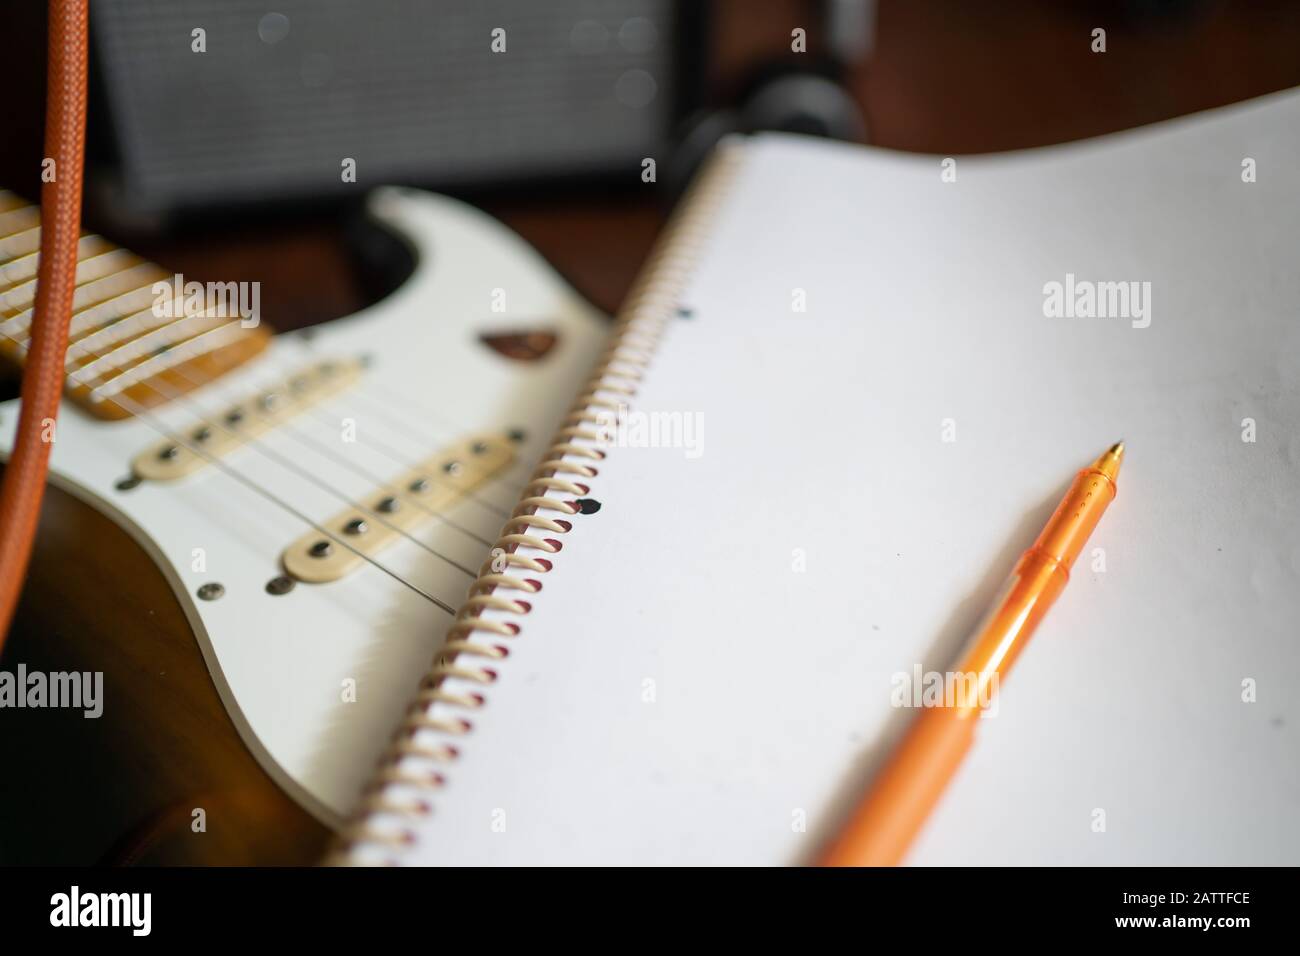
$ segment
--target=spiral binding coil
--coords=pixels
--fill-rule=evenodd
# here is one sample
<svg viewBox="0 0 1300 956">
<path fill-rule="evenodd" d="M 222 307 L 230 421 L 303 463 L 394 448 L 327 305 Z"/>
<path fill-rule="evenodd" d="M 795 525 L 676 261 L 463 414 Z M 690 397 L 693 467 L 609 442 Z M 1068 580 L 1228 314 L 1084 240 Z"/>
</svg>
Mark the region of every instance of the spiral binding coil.
<svg viewBox="0 0 1300 956">
<path fill-rule="evenodd" d="M 449 629 L 446 641 L 435 658 L 351 820 L 341 830 L 326 863 L 350 865 L 399 865 L 398 855 L 418 842 L 413 822 L 433 812 L 432 795 L 445 784 L 443 769 L 460 755 L 456 741 L 473 730 L 469 715 L 488 704 L 484 689 L 498 680 L 497 664 L 508 657 L 506 642 L 521 636 L 523 625 L 503 617 L 525 617 L 532 610 L 531 602 L 499 592 L 533 595 L 542 590 L 542 581 L 510 572 L 514 569 L 543 576 L 554 567 L 550 558 L 519 553 L 519 548 L 549 556 L 562 551 L 562 541 L 545 535 L 567 535 L 573 528 L 571 521 L 543 516 L 544 511 L 571 517 L 581 511 L 577 502 L 552 495 L 588 496 L 604 456 L 602 426 L 634 397 L 667 326 L 677 312 L 680 295 L 740 157 L 741 149 L 724 143 L 686 194 L 649 256 L 617 320 L 611 346 L 603 354 L 533 474 Z"/>
</svg>

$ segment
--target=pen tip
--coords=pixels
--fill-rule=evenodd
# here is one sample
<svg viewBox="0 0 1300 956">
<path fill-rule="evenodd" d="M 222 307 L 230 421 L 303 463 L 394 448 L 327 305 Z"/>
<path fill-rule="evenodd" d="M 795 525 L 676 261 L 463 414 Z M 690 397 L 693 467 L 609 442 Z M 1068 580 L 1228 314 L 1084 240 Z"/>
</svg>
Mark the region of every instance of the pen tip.
<svg viewBox="0 0 1300 956">
<path fill-rule="evenodd" d="M 1107 476 L 1112 482 L 1116 480 L 1122 463 L 1124 453 L 1125 443 L 1121 441 L 1114 444 L 1093 463 L 1092 468 Z"/>
</svg>

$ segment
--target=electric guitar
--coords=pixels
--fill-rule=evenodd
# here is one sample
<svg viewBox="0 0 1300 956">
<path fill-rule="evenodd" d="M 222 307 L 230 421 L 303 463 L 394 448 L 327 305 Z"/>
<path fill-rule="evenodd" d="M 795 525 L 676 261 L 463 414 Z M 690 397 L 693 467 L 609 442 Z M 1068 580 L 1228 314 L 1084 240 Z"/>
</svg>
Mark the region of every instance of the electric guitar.
<svg viewBox="0 0 1300 956">
<path fill-rule="evenodd" d="M 102 716 L 90 719 L 76 709 L 0 709 L 0 753 L 33 772 L 11 773 L 0 791 L 6 822 L 0 851 L 17 862 L 41 862 L 41 846 L 60 846 L 47 861 L 312 862 L 330 833 L 363 797 L 361 791 L 519 494 L 581 381 L 607 342 L 604 320 L 516 235 L 481 212 L 444 197 L 393 187 L 372 194 L 368 213 L 410 247 L 416 264 L 406 283 L 364 312 L 307 331 L 274 336 L 256 313 L 257 289 L 184 280 L 94 235 L 82 237 L 63 409 L 50 428 L 51 486 L 27 591 L 1 670 L 103 672 Z M 30 320 L 39 232 L 38 210 L 0 192 L 0 355 L 21 364 Z M 34 796 L 67 833 L 27 832 L 14 813 Z M 15 401 L 0 404 L 0 455 L 10 450 L 18 409 Z M 97 535 L 118 538 L 105 556 L 86 546 Z"/>
</svg>

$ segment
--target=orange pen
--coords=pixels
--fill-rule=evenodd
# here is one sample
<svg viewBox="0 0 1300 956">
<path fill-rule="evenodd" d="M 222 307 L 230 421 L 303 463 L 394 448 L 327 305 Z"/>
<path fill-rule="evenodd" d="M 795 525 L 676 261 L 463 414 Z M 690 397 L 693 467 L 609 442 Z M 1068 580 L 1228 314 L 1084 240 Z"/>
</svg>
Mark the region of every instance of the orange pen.
<svg viewBox="0 0 1300 956">
<path fill-rule="evenodd" d="M 1070 569 L 1114 495 L 1125 445 L 1120 441 L 1080 472 L 1032 547 L 1021 556 L 992 611 L 972 637 L 958 660 L 956 672 L 971 679 L 953 681 L 954 695 L 940 706 L 928 707 L 916 719 L 841 832 L 825 852 L 821 866 L 881 866 L 898 865 L 972 743 L 982 704 L 996 689 L 1043 616 L 1065 586 Z"/>
</svg>

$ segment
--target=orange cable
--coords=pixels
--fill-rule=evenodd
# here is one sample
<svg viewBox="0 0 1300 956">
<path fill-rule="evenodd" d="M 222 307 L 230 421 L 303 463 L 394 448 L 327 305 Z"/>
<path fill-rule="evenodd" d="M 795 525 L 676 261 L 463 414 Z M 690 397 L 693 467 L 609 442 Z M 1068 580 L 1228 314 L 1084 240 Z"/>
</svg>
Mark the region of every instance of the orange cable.
<svg viewBox="0 0 1300 956">
<path fill-rule="evenodd" d="M 50 0 L 45 155 L 53 164 L 44 177 L 41 194 L 41 247 L 30 344 L 22 380 L 21 407 L 14 445 L 0 490 L 0 652 L 13 615 L 30 557 L 46 482 L 53 424 L 57 417 L 65 373 L 65 359 L 76 277 L 81 207 L 87 91 L 88 0 Z"/>
</svg>

